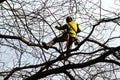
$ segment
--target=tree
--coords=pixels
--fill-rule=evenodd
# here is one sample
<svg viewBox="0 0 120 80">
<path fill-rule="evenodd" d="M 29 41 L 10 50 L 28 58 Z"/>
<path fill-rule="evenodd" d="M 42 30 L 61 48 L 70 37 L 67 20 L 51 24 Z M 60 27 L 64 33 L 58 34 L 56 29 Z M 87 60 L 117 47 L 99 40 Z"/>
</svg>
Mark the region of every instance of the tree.
<svg viewBox="0 0 120 80">
<path fill-rule="evenodd" d="M 19 80 L 23 79 L 24 80 L 36 80 L 41 79 L 54 80 L 59 79 L 66 80 L 70 79 L 71 80 L 84 80 L 86 79 L 91 80 L 95 80 L 99 79 L 103 80 L 105 79 L 109 80 L 113 78 L 118 78 L 117 74 L 120 70 L 119 71 L 120 65 L 120 47 L 119 42 L 120 36 L 119 29 L 120 31 L 119 25 L 120 25 L 119 21 L 120 17 L 118 10 L 119 10 L 120 5 L 115 2 L 113 8 L 115 10 L 105 8 L 102 4 L 105 4 L 100 0 L 25 0 L 27 1 L 21 0 L 14 0 L 10 1 L 6 1 L 0 5 L 0 46 L 0 76 L 5 80 L 11 80 L 15 79 Z M 65 51 L 63 48 L 65 43 L 59 43 L 52 47 L 48 50 L 46 50 L 42 47 L 41 42 L 44 41 L 46 42 L 57 36 L 60 32 L 54 29 L 54 26 L 59 25 L 59 26 L 65 23 L 65 19 L 68 15 L 72 16 L 80 25 L 82 28 L 82 32 L 78 36 L 80 42 L 78 46 L 74 46 L 70 51 Z M 71 55 L 62 57 L 65 54 L 69 52 L 71 52 Z M 64 58 L 68 58 L 69 61 L 65 61 Z"/>
</svg>

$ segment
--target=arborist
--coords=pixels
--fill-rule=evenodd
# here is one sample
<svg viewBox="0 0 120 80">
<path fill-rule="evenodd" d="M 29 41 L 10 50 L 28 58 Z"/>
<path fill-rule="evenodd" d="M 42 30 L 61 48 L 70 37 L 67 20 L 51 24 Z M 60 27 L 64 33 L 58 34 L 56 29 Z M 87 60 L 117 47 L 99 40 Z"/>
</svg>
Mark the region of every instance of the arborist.
<svg viewBox="0 0 120 80">
<path fill-rule="evenodd" d="M 57 37 L 54 38 L 54 39 L 47 43 L 43 42 L 42 43 L 42 44 L 45 49 L 49 49 L 49 47 L 53 47 L 51 46 L 58 42 L 62 42 L 66 41 L 67 42 L 65 48 L 67 48 L 67 50 L 71 49 L 72 44 L 75 42 L 76 46 L 78 43 L 78 38 L 76 37 L 77 33 L 81 32 L 81 29 L 79 25 L 75 22 L 73 20 L 69 15 L 66 19 L 66 24 L 62 26 L 58 27 L 59 26 L 54 27 L 59 30 L 64 30 L 64 31 L 61 36 Z"/>
</svg>

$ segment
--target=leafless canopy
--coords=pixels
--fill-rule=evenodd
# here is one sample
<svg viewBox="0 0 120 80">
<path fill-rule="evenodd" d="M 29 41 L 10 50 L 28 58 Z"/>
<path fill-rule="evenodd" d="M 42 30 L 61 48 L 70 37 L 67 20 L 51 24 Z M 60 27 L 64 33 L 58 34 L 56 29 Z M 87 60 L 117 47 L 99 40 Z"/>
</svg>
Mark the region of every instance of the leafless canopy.
<svg viewBox="0 0 120 80">
<path fill-rule="evenodd" d="M 113 6 L 109 7 L 109 3 L 107 3 L 107 6 L 105 5 L 107 0 L 1 0 L 0 3 L 0 79 L 9 80 L 66 80 L 110 80 L 114 78 L 118 78 L 120 73 L 120 16 L 120 0 L 109 0 Z M 64 24 L 66 16 L 70 16 L 82 27 L 82 32 L 77 35 L 80 41 L 79 45 L 75 46 L 74 45 L 70 51 L 64 51 L 64 43 L 60 43 L 56 44 L 48 50 L 46 50 L 42 47 L 41 42 L 47 42 L 62 33 L 54 28 L 56 25 L 60 26 Z M 71 52 L 71 55 L 62 57 L 63 55 L 70 52 Z M 68 58 L 67 62 L 64 58 Z"/>
</svg>

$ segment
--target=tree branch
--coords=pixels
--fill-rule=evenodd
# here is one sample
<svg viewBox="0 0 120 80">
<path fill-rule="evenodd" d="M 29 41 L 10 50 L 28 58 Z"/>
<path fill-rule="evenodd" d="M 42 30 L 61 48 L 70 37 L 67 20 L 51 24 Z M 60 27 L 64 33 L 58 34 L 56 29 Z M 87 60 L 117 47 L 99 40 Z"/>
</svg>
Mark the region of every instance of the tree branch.
<svg viewBox="0 0 120 80">
<path fill-rule="evenodd" d="M 113 63 L 119 66 L 120 66 L 120 62 L 118 62 L 114 60 L 103 60 L 105 61 L 101 61 L 104 62 Z"/>
<path fill-rule="evenodd" d="M 39 79 L 47 76 L 53 74 L 63 73 L 65 71 L 69 69 L 75 69 L 82 68 L 95 64 L 99 62 L 103 62 L 101 61 L 106 60 L 104 59 L 112 53 L 112 50 L 108 50 L 110 51 L 107 51 L 103 54 L 97 58 L 84 63 L 78 64 L 71 64 L 65 65 L 61 67 L 53 69 L 48 70 L 43 72 L 39 72 L 39 71 L 35 74 L 25 79 L 26 80 L 38 80 Z"/>
<path fill-rule="evenodd" d="M 77 80 L 67 71 L 63 72 L 71 79 L 69 80 Z"/>
<path fill-rule="evenodd" d="M 42 45 L 41 44 L 37 44 L 32 42 L 30 42 L 21 37 L 14 36 L 6 35 L 1 35 L 0 33 L 0 38 L 10 39 L 14 39 L 19 40 L 28 45 L 29 46 L 33 46 L 42 47 Z"/>
</svg>

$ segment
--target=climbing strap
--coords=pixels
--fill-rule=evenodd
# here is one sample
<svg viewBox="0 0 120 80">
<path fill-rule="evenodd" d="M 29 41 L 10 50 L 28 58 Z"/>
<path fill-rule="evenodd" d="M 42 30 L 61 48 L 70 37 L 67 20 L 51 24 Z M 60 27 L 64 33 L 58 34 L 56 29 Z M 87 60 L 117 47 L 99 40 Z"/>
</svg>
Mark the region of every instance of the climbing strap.
<svg viewBox="0 0 120 80">
<path fill-rule="evenodd" d="M 66 42 L 66 44 L 64 48 L 65 50 L 68 46 L 70 37 L 69 36 L 68 34 L 65 38 Z M 74 44 L 77 45 L 78 45 L 79 41 L 80 40 L 76 37 L 74 37 Z"/>
<path fill-rule="evenodd" d="M 77 30 L 76 32 L 72 25 L 68 23 L 68 24 L 75 32 L 76 34 L 77 32 Z"/>
<path fill-rule="evenodd" d="M 69 41 L 69 37 L 70 39 L 69 34 L 65 37 L 66 43 L 66 44 L 64 48 L 65 50 L 67 48 Z"/>
<path fill-rule="evenodd" d="M 67 41 L 65 46 L 64 49 L 66 49 L 69 43 L 69 33 L 66 38 L 66 42 Z M 75 45 L 77 45 L 79 41 L 77 37 L 74 38 Z M 77 30 L 76 32 L 72 25 L 68 23 L 68 24 L 77 34 Z"/>
</svg>

